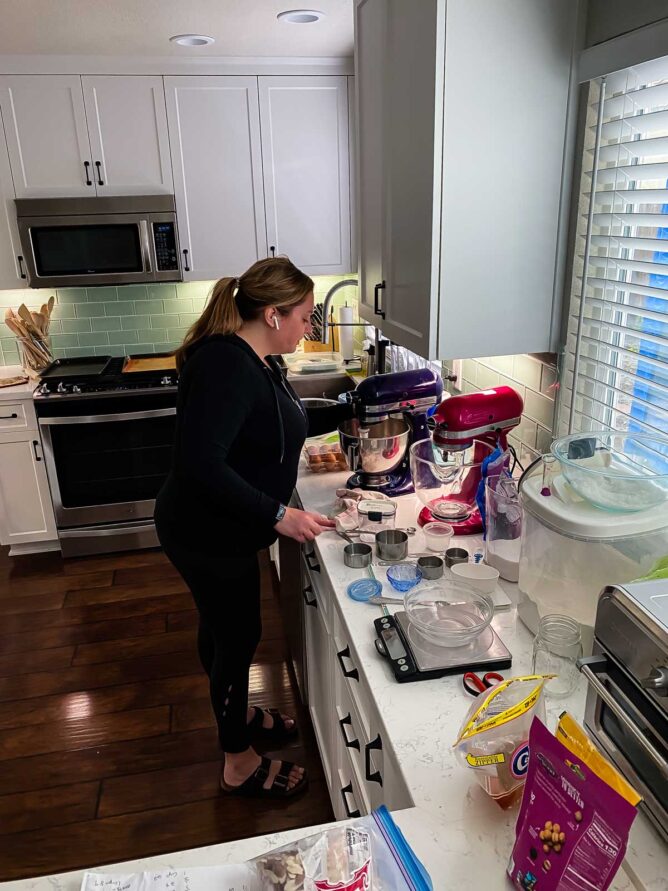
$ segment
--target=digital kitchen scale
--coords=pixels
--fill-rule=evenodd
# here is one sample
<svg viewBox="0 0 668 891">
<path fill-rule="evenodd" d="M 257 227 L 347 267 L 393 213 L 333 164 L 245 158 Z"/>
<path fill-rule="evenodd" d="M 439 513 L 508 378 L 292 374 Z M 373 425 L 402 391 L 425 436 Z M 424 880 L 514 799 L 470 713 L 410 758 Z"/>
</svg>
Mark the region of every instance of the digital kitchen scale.
<svg viewBox="0 0 668 891">
<path fill-rule="evenodd" d="M 461 647 L 445 647 L 432 644 L 412 626 L 405 612 L 400 611 L 392 615 L 385 615 L 375 620 L 374 625 L 378 636 L 375 641 L 377 651 L 389 661 L 397 681 L 401 683 L 432 679 L 468 671 L 487 671 L 511 668 L 513 656 L 490 625 L 473 642 Z"/>
</svg>

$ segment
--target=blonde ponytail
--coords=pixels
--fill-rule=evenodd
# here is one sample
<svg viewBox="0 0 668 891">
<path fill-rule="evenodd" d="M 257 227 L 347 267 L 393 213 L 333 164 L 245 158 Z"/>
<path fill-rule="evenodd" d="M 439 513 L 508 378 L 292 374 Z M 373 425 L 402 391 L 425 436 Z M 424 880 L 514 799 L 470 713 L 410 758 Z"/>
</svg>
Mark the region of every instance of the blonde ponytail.
<svg viewBox="0 0 668 891">
<path fill-rule="evenodd" d="M 258 318 L 267 307 L 274 307 L 280 312 L 286 312 L 303 301 L 314 289 L 313 281 L 285 257 L 272 257 L 255 262 L 239 279 L 228 277 L 222 278 L 215 283 L 206 306 L 200 317 L 189 329 L 182 344 L 175 352 L 177 369 L 181 369 L 192 346 L 201 339 L 216 334 L 227 335 L 237 333 L 245 322 Z"/>
</svg>

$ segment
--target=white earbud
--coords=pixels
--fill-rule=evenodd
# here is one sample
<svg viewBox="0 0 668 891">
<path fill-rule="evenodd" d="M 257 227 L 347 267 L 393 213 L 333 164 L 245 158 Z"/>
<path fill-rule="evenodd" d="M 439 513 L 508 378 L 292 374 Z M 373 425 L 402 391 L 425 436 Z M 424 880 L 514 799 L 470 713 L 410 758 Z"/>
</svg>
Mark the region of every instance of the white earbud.
<svg viewBox="0 0 668 891">
<path fill-rule="evenodd" d="M 276 330 L 280 330 L 280 327 L 278 317 L 275 315 L 274 314 L 273 320 L 274 328 L 275 326 Z"/>
</svg>

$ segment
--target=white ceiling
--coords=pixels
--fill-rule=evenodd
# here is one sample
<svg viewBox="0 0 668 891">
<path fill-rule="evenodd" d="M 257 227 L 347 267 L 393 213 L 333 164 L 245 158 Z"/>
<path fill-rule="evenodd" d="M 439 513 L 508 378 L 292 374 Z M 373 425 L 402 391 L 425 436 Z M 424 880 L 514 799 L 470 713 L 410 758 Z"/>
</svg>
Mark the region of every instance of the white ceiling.
<svg viewBox="0 0 668 891">
<path fill-rule="evenodd" d="M 302 4 L 297 0 L 0 0 L 0 54 L 131 55 L 189 57 L 233 56 L 308 57 L 350 57 L 353 53 L 353 0 L 309 0 Z M 313 8 L 326 13 L 325 18 L 313 24 L 295 25 L 276 21 L 277 12 L 296 8 Z M 181 47 L 169 42 L 169 36 L 183 33 L 197 33 L 213 36 L 216 42 L 204 48 Z"/>
</svg>

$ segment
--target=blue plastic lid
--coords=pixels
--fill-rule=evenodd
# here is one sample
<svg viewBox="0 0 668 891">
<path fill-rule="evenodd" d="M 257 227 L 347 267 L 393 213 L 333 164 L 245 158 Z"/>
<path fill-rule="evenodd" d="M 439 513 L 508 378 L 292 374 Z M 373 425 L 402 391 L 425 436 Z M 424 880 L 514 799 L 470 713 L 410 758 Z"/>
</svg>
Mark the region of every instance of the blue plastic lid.
<svg viewBox="0 0 668 891">
<path fill-rule="evenodd" d="M 363 578 L 350 583 L 347 589 L 347 592 L 350 598 L 359 602 L 368 602 L 372 597 L 380 595 L 382 591 L 382 584 L 377 579 Z"/>
</svg>

